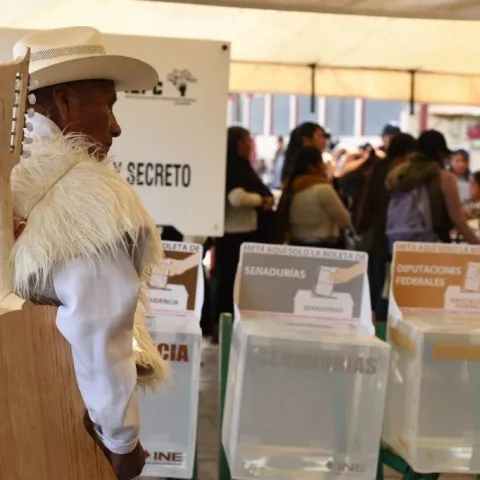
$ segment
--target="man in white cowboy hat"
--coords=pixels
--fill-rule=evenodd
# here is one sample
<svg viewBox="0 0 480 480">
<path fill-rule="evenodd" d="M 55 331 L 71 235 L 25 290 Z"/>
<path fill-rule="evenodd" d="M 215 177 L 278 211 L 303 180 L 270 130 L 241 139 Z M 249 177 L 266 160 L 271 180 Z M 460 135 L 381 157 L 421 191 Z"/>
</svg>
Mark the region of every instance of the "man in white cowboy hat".
<svg viewBox="0 0 480 480">
<path fill-rule="evenodd" d="M 119 479 L 130 479 L 140 474 L 144 464 L 144 455 L 139 440 L 139 425 L 137 403 L 134 391 L 138 379 L 149 386 L 157 386 L 168 372 L 146 330 L 142 314 L 149 306 L 145 287 L 154 269 L 160 266 L 163 256 L 158 230 L 133 190 L 104 160 L 114 139 L 122 133 L 113 111 L 117 90 L 150 89 L 159 79 L 152 66 L 136 59 L 106 54 L 100 32 L 92 28 L 78 27 L 31 33 L 14 46 L 16 57 L 27 47 L 31 50 L 30 75 L 36 86 L 29 99 L 34 114 L 27 125 L 31 146 L 12 173 L 12 180 L 17 238 L 13 252 L 16 294 L 35 301 L 58 306 L 57 327 L 71 345 L 77 381 L 88 412 L 86 424 L 107 455 Z"/>
</svg>

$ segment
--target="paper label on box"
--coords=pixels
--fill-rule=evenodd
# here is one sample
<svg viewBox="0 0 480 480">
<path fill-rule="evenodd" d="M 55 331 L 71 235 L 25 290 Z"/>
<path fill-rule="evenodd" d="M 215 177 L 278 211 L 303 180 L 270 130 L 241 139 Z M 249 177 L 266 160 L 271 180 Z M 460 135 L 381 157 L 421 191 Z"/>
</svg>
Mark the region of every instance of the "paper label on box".
<svg viewBox="0 0 480 480">
<path fill-rule="evenodd" d="M 480 313 L 480 246 L 416 243 L 399 242 L 395 244 L 392 266 L 391 299 L 400 311 L 434 311 L 454 313 Z"/>
<path fill-rule="evenodd" d="M 281 315 L 295 317 L 309 317 L 319 319 L 333 319 L 360 323 L 365 322 L 368 329 L 372 324 L 368 280 L 366 275 L 368 259 L 367 254 L 362 252 L 304 247 L 294 247 L 282 245 L 244 244 L 242 248 L 235 286 L 235 298 L 241 316 L 256 314 Z"/>
<path fill-rule="evenodd" d="M 164 313 L 185 315 L 193 313 L 200 319 L 203 297 L 202 246 L 198 244 L 179 242 L 163 242 L 165 259 L 161 270 L 155 272 L 149 284 L 150 305 L 153 314 Z"/>
</svg>

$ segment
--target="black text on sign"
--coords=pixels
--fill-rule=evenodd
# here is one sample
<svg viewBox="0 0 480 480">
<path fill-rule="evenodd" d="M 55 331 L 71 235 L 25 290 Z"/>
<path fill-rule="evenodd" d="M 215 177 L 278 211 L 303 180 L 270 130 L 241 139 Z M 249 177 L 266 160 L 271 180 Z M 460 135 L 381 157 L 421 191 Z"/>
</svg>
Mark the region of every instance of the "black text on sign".
<svg viewBox="0 0 480 480">
<path fill-rule="evenodd" d="M 190 186 L 191 180 L 191 167 L 187 164 L 165 163 L 138 163 L 130 162 L 127 166 L 127 170 L 128 174 L 127 179 L 128 183 L 132 185 L 143 186 L 178 187 L 182 187 L 186 188 Z"/>
</svg>

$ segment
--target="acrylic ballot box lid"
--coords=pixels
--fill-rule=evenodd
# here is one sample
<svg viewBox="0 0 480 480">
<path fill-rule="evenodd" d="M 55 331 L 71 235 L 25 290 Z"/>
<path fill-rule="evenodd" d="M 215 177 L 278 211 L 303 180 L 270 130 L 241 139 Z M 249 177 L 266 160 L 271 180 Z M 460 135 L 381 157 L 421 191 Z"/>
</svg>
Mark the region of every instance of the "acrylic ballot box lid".
<svg viewBox="0 0 480 480">
<path fill-rule="evenodd" d="M 389 332 L 397 330 L 408 331 L 413 335 L 418 334 L 422 335 L 427 333 L 430 335 L 436 334 L 453 335 L 471 335 L 473 336 L 480 335 L 480 317 L 469 315 L 458 315 L 446 313 L 424 314 L 420 312 L 416 314 L 412 313 L 408 313 L 404 315 L 401 321 L 389 322 Z"/>
<path fill-rule="evenodd" d="M 390 324 L 388 330 L 388 340 L 392 347 L 388 392 L 382 439 L 406 460 L 415 471 L 426 473 L 432 472 L 453 473 L 480 473 L 480 408 L 480 328 L 478 317 L 463 315 L 409 313 L 400 321 Z"/>
<path fill-rule="evenodd" d="M 185 334 L 192 334 L 196 335 L 201 334 L 198 318 L 193 312 L 186 315 L 181 316 L 173 314 L 160 314 L 154 313 L 149 315 L 146 321 L 148 329 L 152 333 L 159 332 Z"/>
<path fill-rule="evenodd" d="M 346 344 L 365 345 L 375 345 L 380 348 L 389 349 L 388 345 L 369 333 L 366 327 L 360 325 L 304 318 L 290 318 L 270 316 L 269 317 L 257 316 L 249 316 L 248 319 L 238 321 L 239 325 L 239 331 L 244 335 L 249 335 L 266 338 L 279 339 L 289 339 L 303 341 L 315 341 L 342 345 Z"/>
<path fill-rule="evenodd" d="M 234 325 L 222 435 L 222 440 L 233 479 L 298 479 L 315 480 L 332 473 L 340 479 L 355 478 L 373 478 L 376 470 L 386 386 L 390 347 L 370 334 L 364 327 L 346 324 L 322 323 L 315 319 L 249 318 Z"/>
</svg>

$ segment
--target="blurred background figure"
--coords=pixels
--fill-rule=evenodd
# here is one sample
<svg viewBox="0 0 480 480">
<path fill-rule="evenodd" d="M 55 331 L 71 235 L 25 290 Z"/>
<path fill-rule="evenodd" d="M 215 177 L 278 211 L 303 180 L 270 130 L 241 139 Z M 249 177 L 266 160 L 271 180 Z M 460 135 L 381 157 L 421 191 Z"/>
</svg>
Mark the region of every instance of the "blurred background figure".
<svg viewBox="0 0 480 480">
<path fill-rule="evenodd" d="M 305 146 L 298 151 L 293 160 L 289 177 L 285 181 L 285 185 L 278 209 L 284 240 L 292 245 L 328 248 L 344 248 L 342 232 L 350 226 L 350 215 L 332 185 L 322 158 L 322 152 L 315 146 Z"/>
<path fill-rule="evenodd" d="M 298 126 L 291 132 L 289 142 L 285 154 L 284 164 L 281 175 L 281 181 L 283 185 L 285 180 L 291 176 L 295 156 L 302 147 L 307 146 L 312 146 L 317 148 L 321 154 L 323 153 L 327 145 L 328 139 L 325 129 L 318 124 L 313 122 L 304 122 Z"/>
<path fill-rule="evenodd" d="M 254 168 L 257 174 L 262 180 L 265 183 L 269 183 L 267 178 L 268 174 L 268 169 L 265 160 L 261 158 L 257 160 L 256 165 L 255 163 Z"/>
<path fill-rule="evenodd" d="M 225 221 L 224 236 L 215 239 L 215 282 L 217 289 L 215 296 L 214 318 L 217 323 L 221 313 L 233 313 L 233 293 L 235 277 L 240 254 L 241 245 L 246 242 L 257 242 L 262 240 L 259 234 L 259 211 L 272 211 L 274 200 L 271 192 L 263 183 L 250 163 L 252 145 L 250 132 L 242 127 L 235 126 L 228 129 L 227 142 L 227 168 L 225 206 Z"/>
<path fill-rule="evenodd" d="M 285 156 L 285 146 L 283 137 L 279 136 L 277 140 L 277 146 L 273 160 L 272 170 L 272 174 L 271 187 L 274 189 L 282 189 L 282 181 L 281 177 L 284 164 Z"/>
<path fill-rule="evenodd" d="M 383 144 L 379 149 L 385 153 L 387 152 L 391 142 L 394 137 L 400 133 L 401 133 L 401 130 L 398 125 L 392 123 L 388 123 L 390 124 L 385 125 L 382 132 L 381 136 Z"/>
<path fill-rule="evenodd" d="M 477 235 L 480 228 L 480 171 L 476 171 L 471 175 L 469 193 L 469 199 L 465 205 L 465 209 L 469 220 L 473 220 L 476 222 L 470 225 L 476 230 Z"/>
<path fill-rule="evenodd" d="M 456 177 L 461 200 L 466 203 L 470 198 L 470 180 L 471 176 L 470 167 L 470 153 L 466 150 L 461 148 L 456 150 L 451 153 L 450 162 L 450 170 Z"/>
</svg>

